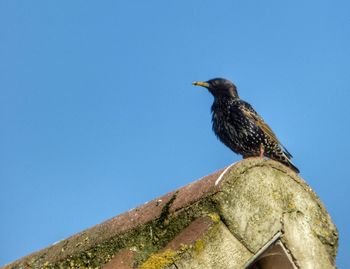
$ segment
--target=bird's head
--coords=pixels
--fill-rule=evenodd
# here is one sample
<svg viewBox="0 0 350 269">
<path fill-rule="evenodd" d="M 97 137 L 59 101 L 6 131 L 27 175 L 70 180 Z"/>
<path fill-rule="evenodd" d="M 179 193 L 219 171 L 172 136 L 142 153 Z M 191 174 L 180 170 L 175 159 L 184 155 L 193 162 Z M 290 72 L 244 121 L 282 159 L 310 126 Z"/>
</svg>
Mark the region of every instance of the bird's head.
<svg viewBox="0 0 350 269">
<path fill-rule="evenodd" d="M 226 79 L 222 78 L 215 78 L 209 80 L 205 82 L 198 82 L 198 81 L 191 83 L 196 86 L 201 86 L 207 88 L 212 95 L 216 98 L 225 97 L 239 98 L 236 87 L 232 82 Z"/>
</svg>

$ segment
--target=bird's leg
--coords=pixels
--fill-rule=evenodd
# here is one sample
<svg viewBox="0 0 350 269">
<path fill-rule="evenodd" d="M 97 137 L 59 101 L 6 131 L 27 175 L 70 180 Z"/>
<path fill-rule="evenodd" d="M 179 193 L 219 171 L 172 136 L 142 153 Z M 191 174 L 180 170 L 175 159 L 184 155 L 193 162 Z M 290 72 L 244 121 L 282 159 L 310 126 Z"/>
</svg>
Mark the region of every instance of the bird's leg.
<svg viewBox="0 0 350 269">
<path fill-rule="evenodd" d="M 265 147 L 264 146 L 261 142 L 260 147 L 260 158 L 263 158 L 264 156 Z"/>
</svg>

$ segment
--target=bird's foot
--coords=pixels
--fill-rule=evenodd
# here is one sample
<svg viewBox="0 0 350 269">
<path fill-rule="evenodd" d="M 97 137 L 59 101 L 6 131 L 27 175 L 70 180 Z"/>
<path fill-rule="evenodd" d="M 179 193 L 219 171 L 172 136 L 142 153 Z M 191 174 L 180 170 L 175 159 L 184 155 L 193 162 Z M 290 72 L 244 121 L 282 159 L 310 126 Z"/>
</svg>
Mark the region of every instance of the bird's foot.
<svg viewBox="0 0 350 269">
<path fill-rule="evenodd" d="M 263 144 L 260 144 L 260 155 L 259 155 L 261 159 L 262 157 L 263 159 L 264 155 L 265 148 Z"/>
</svg>

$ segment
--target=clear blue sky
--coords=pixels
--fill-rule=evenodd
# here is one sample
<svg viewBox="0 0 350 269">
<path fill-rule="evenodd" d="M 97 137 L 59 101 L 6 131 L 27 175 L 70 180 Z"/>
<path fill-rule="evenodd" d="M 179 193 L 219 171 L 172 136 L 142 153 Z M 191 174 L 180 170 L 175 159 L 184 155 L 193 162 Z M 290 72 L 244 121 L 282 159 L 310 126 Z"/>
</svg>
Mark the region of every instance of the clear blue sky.
<svg viewBox="0 0 350 269">
<path fill-rule="evenodd" d="M 228 78 L 236 82 L 241 97 L 250 102 L 269 124 L 292 154 L 302 176 L 319 195 L 340 231 L 339 268 L 350 268 L 349 152 L 350 114 L 350 5 L 349 1 L 276 1 L 203 1 L 28 1 L 4 0 L 0 3 L 0 191 L 0 266 L 51 244 L 210 173 L 240 159 L 216 139 L 211 130 L 210 106 L 213 98 L 203 89 L 190 85 L 193 80 L 205 80 L 219 76 Z"/>
</svg>

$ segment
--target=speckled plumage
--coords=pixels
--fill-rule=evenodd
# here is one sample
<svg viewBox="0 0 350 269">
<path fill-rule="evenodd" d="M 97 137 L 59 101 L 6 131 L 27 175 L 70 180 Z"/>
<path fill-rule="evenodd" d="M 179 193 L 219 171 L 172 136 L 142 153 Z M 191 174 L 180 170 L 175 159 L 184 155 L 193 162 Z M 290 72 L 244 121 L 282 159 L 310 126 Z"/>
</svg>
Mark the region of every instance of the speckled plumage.
<svg viewBox="0 0 350 269">
<path fill-rule="evenodd" d="M 211 109 L 212 113 L 213 131 L 224 144 L 236 153 L 241 154 L 244 158 L 256 156 L 265 156 L 282 163 L 299 173 L 298 168 L 294 166 L 291 162 L 292 155 L 286 149 L 279 141 L 271 129 L 253 108 L 250 104 L 240 99 L 235 86 L 231 81 L 220 78 L 212 79 L 206 82 L 193 82 L 194 85 L 206 87 L 211 92 L 214 97 L 214 101 Z"/>
</svg>

